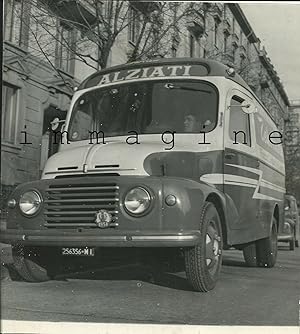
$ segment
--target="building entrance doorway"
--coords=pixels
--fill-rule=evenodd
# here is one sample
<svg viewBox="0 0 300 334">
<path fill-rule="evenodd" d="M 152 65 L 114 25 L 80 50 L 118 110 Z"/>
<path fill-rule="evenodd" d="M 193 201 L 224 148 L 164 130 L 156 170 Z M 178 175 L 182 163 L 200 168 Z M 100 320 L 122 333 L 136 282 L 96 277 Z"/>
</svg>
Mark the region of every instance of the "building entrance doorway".
<svg viewBox="0 0 300 334">
<path fill-rule="evenodd" d="M 44 112 L 43 126 L 43 130 L 41 148 L 41 157 L 40 170 L 43 170 L 46 163 L 47 159 L 58 151 L 60 139 L 59 135 L 56 136 L 56 142 L 54 132 L 51 127 L 51 123 L 56 117 L 60 120 L 66 120 L 67 111 L 63 111 L 52 105 L 50 105 Z M 59 125 L 55 131 L 61 131 L 63 123 L 59 123 Z"/>
</svg>

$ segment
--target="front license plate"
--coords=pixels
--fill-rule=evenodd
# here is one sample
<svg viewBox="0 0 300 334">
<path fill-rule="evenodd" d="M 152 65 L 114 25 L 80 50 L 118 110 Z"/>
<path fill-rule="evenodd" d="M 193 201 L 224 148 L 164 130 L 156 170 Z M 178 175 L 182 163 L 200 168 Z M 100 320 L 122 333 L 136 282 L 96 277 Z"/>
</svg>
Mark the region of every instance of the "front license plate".
<svg viewBox="0 0 300 334">
<path fill-rule="evenodd" d="M 86 247 L 75 247 L 77 248 L 71 247 L 66 247 L 62 248 L 62 255 L 67 256 L 94 256 L 95 254 L 95 250 L 94 248 Z"/>
</svg>

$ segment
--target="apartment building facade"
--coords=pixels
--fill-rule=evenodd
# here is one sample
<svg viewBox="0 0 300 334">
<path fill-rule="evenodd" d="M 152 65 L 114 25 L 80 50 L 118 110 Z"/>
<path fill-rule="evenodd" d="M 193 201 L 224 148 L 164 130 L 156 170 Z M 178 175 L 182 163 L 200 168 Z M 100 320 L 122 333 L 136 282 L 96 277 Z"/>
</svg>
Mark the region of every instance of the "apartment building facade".
<svg viewBox="0 0 300 334">
<path fill-rule="evenodd" d="M 299 171 L 300 161 L 300 99 L 296 100 L 291 100 L 290 105 L 287 116 L 285 120 L 285 143 L 286 165 L 286 184 L 287 192 L 295 196 L 300 205 L 300 175 Z"/>
<path fill-rule="evenodd" d="M 17 184 L 38 179 L 48 157 L 57 151 L 58 145 L 53 143 L 50 121 L 56 118 L 64 119 L 75 87 L 86 77 L 102 67 L 98 60 L 108 50 L 100 50 L 98 32 L 102 34 L 110 16 L 114 15 L 115 6 L 109 7 L 109 2 L 99 1 L 101 15 L 106 21 L 101 23 L 89 1 L 65 0 L 61 1 L 45 0 L 6 0 L 4 8 L 3 80 L 2 97 L 2 137 L 1 152 L 2 166 L 1 183 L 3 191 L 8 191 Z M 163 7 L 166 2 L 123 1 L 123 27 L 108 51 L 106 67 L 127 62 L 131 59 L 143 27 L 141 17 L 148 15 L 149 20 L 156 18 L 147 42 L 144 37 L 145 50 L 151 49 L 151 52 L 140 53 L 140 60 L 155 57 L 199 57 L 215 59 L 234 66 L 270 111 L 277 124 L 283 130 L 283 116 L 286 112 L 289 101 L 278 76 L 266 52 L 238 4 L 214 3 L 196 3 L 193 11 L 189 11 L 189 15 L 183 15 L 187 2 L 168 2 L 167 7 Z"/>
</svg>

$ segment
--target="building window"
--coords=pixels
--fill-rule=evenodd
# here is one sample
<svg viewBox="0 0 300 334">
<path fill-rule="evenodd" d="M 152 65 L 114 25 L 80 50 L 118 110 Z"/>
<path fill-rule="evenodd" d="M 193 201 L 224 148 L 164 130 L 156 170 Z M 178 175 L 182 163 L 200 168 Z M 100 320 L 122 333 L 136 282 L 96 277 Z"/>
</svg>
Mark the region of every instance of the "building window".
<svg viewBox="0 0 300 334">
<path fill-rule="evenodd" d="M 246 60 L 242 55 L 240 58 L 240 71 L 243 71 L 246 67 Z"/>
<path fill-rule="evenodd" d="M 140 22 L 139 13 L 135 8 L 131 7 L 130 6 L 128 20 L 129 20 L 128 25 L 129 37 L 128 37 L 130 42 L 134 44 L 137 42 L 139 36 L 140 30 Z"/>
<path fill-rule="evenodd" d="M 172 57 L 176 57 L 177 55 L 177 49 L 173 44 L 171 50 Z"/>
<path fill-rule="evenodd" d="M 215 20 L 214 27 L 214 44 L 218 49 L 218 37 L 219 23 L 216 21 Z"/>
<path fill-rule="evenodd" d="M 23 1 L 21 0 L 5 0 L 4 3 L 4 28 L 5 30 L 4 39 L 10 41 L 15 44 L 19 46 L 21 46 L 21 42 L 23 11 Z"/>
<path fill-rule="evenodd" d="M 224 34 L 224 53 L 228 52 L 227 51 L 228 45 L 228 35 L 226 34 Z"/>
<path fill-rule="evenodd" d="M 248 57 L 250 57 L 250 44 L 249 40 L 247 40 L 246 47 L 246 52 Z"/>
<path fill-rule="evenodd" d="M 73 33 L 72 28 L 71 28 L 64 24 L 60 24 L 58 31 L 57 45 L 57 49 L 56 66 L 62 70 L 66 72 L 71 72 L 71 68 L 72 52 L 71 50 L 73 46 Z"/>
<path fill-rule="evenodd" d="M 105 2 L 101 2 L 102 8 L 102 14 L 105 19 L 109 18 L 111 14 L 113 3 L 109 1 L 103 1 Z"/>
<path fill-rule="evenodd" d="M 242 30 L 240 30 L 240 34 L 239 38 L 240 42 L 240 45 L 243 45 L 243 34 Z"/>
<path fill-rule="evenodd" d="M 190 34 L 190 57 L 194 57 L 195 55 L 195 36 L 192 34 Z"/>
<path fill-rule="evenodd" d="M 18 113 L 18 88 L 4 83 L 2 87 L 2 116 L 1 137 L 2 141 L 7 143 L 16 144 L 17 138 Z"/>
<path fill-rule="evenodd" d="M 236 57 L 237 49 L 238 48 L 234 47 L 232 49 L 233 62 L 237 61 L 236 60 Z"/>
</svg>

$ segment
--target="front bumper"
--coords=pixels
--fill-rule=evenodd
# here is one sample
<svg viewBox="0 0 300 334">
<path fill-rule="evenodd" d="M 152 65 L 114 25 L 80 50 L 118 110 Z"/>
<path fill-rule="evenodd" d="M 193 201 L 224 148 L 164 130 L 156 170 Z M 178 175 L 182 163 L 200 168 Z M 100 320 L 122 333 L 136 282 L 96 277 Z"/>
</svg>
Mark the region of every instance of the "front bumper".
<svg viewBox="0 0 300 334">
<path fill-rule="evenodd" d="M 158 234 L 154 232 L 143 233 L 129 232 L 127 233 L 123 231 L 118 233 L 111 234 L 105 233 L 96 235 L 91 233 L 68 232 L 54 231 L 46 231 L 26 230 L 8 229 L 10 230 L 1 231 L 0 242 L 10 244 L 19 244 L 37 246 L 68 246 L 111 247 L 191 247 L 196 245 L 199 243 L 200 235 L 199 231 L 192 231 L 180 233 L 171 233 L 166 232 Z"/>
<path fill-rule="evenodd" d="M 283 241 L 281 242 L 288 241 L 289 241 L 293 239 L 293 235 L 291 234 L 289 235 L 278 235 L 278 241 Z"/>
<path fill-rule="evenodd" d="M 289 241 L 293 239 L 294 235 L 294 230 L 295 226 L 293 220 L 289 220 L 291 219 L 284 221 L 283 233 L 279 235 L 278 236 L 278 241 Z"/>
</svg>

